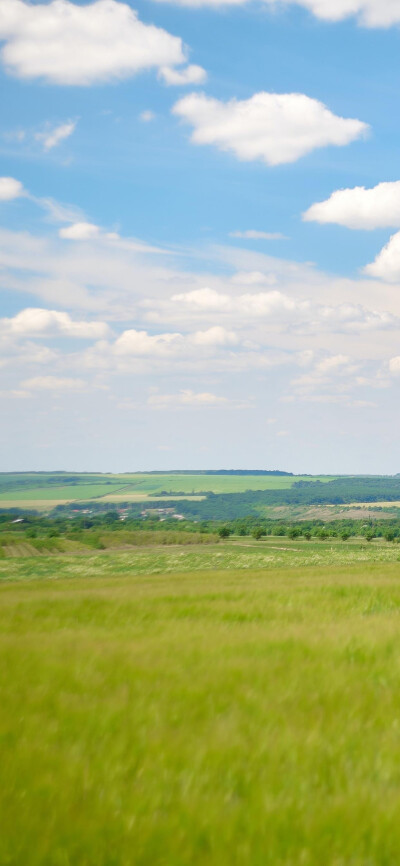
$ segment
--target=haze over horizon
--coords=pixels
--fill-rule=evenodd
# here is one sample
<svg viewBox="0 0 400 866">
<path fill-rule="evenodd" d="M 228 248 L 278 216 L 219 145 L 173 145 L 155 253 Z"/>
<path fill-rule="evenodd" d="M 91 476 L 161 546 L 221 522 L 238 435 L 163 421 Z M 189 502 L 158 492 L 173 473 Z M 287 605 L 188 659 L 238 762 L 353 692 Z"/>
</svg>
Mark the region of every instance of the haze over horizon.
<svg viewBox="0 0 400 866">
<path fill-rule="evenodd" d="M 0 392 L 2 419 L 0 471 L 129 472 L 132 466 L 155 470 L 254 466 L 306 474 L 398 474 L 398 437 L 400 406 L 400 245 L 399 92 L 400 0 L 375 0 L 163 0 L 97 0 L 89 4 L 80 0 L 2 0 L 0 11 L 0 75 L 3 95 L 0 131 Z"/>
</svg>

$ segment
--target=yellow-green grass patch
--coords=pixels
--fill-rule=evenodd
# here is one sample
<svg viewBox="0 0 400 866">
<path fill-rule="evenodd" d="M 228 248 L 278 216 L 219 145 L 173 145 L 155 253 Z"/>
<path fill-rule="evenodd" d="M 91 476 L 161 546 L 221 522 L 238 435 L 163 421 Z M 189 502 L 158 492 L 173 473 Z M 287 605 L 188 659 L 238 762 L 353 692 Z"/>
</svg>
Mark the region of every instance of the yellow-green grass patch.
<svg viewBox="0 0 400 866">
<path fill-rule="evenodd" d="M 322 866 L 393 866 L 400 862 L 400 736 L 400 585 L 398 564 L 364 564 L 357 567 L 206 572 L 133 576 L 128 569 L 100 578 L 9 584 L 0 588 L 0 810 L 2 815 L 0 862 L 17 866 L 76 866 Z"/>
</svg>

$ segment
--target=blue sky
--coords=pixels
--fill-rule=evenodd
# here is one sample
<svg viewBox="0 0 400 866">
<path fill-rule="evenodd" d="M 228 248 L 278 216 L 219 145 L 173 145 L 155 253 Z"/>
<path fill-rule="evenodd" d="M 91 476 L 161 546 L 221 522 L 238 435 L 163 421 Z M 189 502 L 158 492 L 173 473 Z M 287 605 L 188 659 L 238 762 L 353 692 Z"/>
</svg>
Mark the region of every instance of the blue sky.
<svg viewBox="0 0 400 866">
<path fill-rule="evenodd" d="M 398 151 L 400 0 L 308 0 L 265 2 L 134 3 L 2 0 L 0 11 L 0 73 L 2 93 L 0 136 L 0 329 L 1 469 L 127 470 L 153 468 L 278 467 L 300 472 L 397 472 L 400 365 L 400 187 Z"/>
</svg>

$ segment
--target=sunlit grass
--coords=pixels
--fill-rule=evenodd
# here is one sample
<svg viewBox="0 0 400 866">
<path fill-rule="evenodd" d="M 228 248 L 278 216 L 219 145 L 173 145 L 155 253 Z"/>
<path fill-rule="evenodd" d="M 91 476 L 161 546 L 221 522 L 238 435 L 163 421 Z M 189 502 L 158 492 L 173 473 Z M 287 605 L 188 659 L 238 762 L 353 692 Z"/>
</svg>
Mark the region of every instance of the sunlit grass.
<svg viewBox="0 0 400 866">
<path fill-rule="evenodd" d="M 106 550 L 88 552 L 88 539 L 73 541 L 62 537 L 27 540 L 11 544 L 5 540 L 0 548 L 0 580 L 51 579 L 108 576 L 152 574 L 223 569 L 299 568 L 308 566 L 325 567 L 363 563 L 400 562 L 400 546 L 381 539 L 370 543 L 355 538 L 344 542 L 335 538 L 324 541 L 308 541 L 298 538 L 292 541 L 285 537 L 270 537 L 257 541 L 250 537 L 231 539 L 213 543 L 213 537 L 206 534 L 202 537 L 202 544 L 197 544 L 196 534 L 168 533 L 119 533 L 99 533 L 100 543 L 123 546 L 120 550 Z M 139 536 L 132 542 L 132 535 Z M 130 542 L 134 548 L 127 549 Z"/>
<path fill-rule="evenodd" d="M 0 811 L 2 816 L 0 863 L 27 866 L 129 866 L 204 866 L 393 866 L 400 861 L 400 573 L 398 563 L 369 563 L 338 567 L 184 572 L 135 575 L 132 554 L 2 560 L 1 568 L 17 563 L 47 568 L 47 579 L 4 583 L 0 589 Z M 102 562 L 109 563 L 101 578 L 93 575 Z"/>
</svg>

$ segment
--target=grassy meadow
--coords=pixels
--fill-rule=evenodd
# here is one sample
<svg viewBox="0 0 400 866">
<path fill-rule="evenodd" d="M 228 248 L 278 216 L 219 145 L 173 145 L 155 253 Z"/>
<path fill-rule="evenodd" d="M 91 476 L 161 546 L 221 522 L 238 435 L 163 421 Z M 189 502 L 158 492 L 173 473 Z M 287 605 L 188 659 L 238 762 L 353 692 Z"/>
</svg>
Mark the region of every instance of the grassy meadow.
<svg viewBox="0 0 400 866">
<path fill-rule="evenodd" d="M 393 866 L 400 861 L 400 555 L 399 546 L 378 540 L 368 544 L 360 540 L 320 542 L 271 538 L 255 542 L 251 539 L 126 550 L 16 556 L 0 559 L 0 863 L 15 866 L 209 866 Z"/>
<path fill-rule="evenodd" d="M 99 537 L 94 534 L 92 543 L 88 534 L 82 534 L 81 539 L 75 541 L 65 538 L 16 539 L 4 534 L 0 548 L 0 582 L 44 579 L 54 581 L 64 577 L 81 578 L 110 577 L 177 573 L 211 570 L 250 570 L 255 569 L 316 567 L 324 569 L 332 566 L 380 563 L 398 563 L 400 568 L 400 546 L 376 538 L 372 543 L 356 538 L 345 541 L 330 538 L 325 541 L 298 538 L 292 541 L 286 537 L 269 537 L 258 540 L 248 537 L 243 539 L 233 538 L 221 541 L 214 535 L 174 533 L 132 532 L 122 530 L 118 532 L 102 532 L 100 536 L 104 549 L 88 548 Z"/>
</svg>

